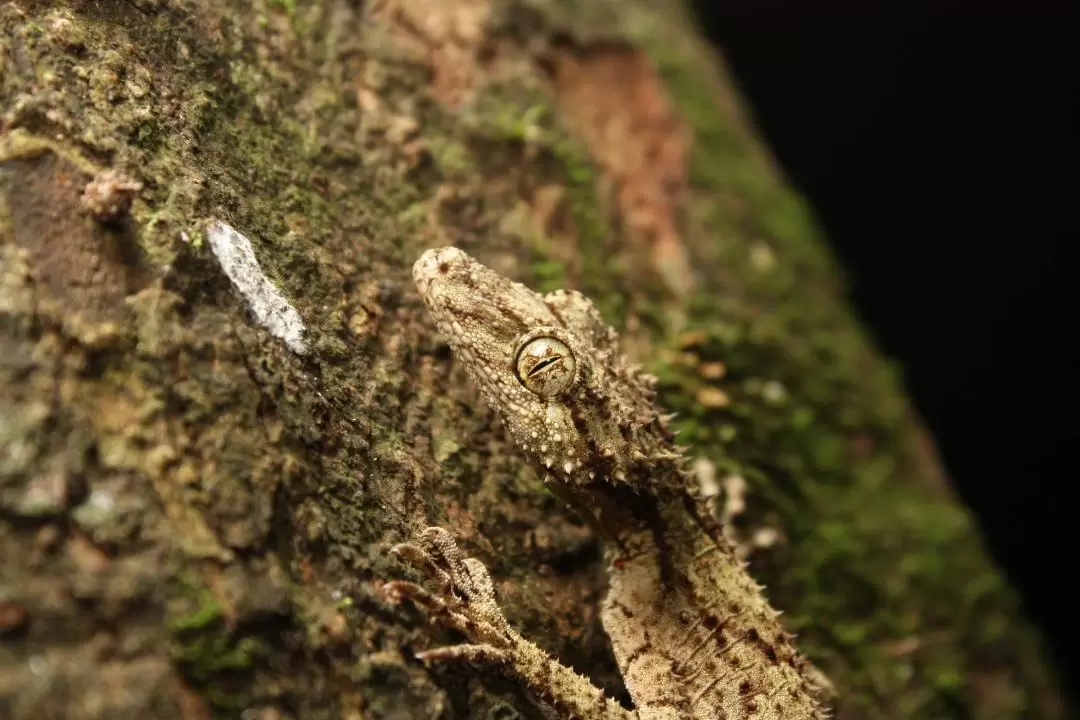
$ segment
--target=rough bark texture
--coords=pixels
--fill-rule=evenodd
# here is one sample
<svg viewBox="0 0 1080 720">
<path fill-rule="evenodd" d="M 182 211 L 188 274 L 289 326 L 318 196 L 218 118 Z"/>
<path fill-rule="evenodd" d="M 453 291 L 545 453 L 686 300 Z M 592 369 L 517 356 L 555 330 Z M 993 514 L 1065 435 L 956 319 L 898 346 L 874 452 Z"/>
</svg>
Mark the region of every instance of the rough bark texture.
<svg viewBox="0 0 1080 720">
<path fill-rule="evenodd" d="M 1062 714 L 1046 660 L 964 511 L 956 505 L 891 368 L 873 351 L 845 305 L 842 284 L 802 204 L 783 184 L 741 117 L 731 86 L 672 2 L 477 0 L 324 1 L 18 0 L 0 4 L 0 716 L 7 718 L 503 718 L 540 716 L 511 685 L 461 667 L 425 670 L 410 653 L 452 639 L 381 597 L 380 584 L 405 572 L 385 551 L 424 523 L 446 525 L 493 571 L 509 619 L 529 638 L 620 694 L 619 678 L 595 614 L 603 585 L 597 541 L 518 457 L 426 319 L 408 269 L 424 247 L 456 243 L 492 267 L 542 289 L 577 287 L 595 299 L 636 356 L 655 372 L 705 475 L 746 480 L 746 508 L 735 521 L 746 534 L 765 528 L 780 540 L 752 555 L 753 566 L 813 661 L 830 675 L 842 696 L 841 718 L 1044 718 Z M 204 237 L 215 219 L 250 237 L 263 272 L 279 286 L 307 326 L 305 355 L 268 333 L 236 292 Z"/>
</svg>

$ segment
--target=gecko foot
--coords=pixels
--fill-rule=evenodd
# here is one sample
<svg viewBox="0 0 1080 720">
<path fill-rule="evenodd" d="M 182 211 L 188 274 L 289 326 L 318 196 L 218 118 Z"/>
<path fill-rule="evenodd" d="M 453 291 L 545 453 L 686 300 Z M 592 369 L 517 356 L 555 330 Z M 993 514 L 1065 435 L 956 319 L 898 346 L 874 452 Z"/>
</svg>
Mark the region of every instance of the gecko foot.
<svg viewBox="0 0 1080 720">
<path fill-rule="evenodd" d="M 633 716 L 586 679 L 557 661 L 513 630 L 496 602 L 493 583 L 485 565 L 473 558 L 464 558 L 452 535 L 442 528 L 432 527 L 422 532 L 416 541 L 396 545 L 391 552 L 423 575 L 426 580 L 421 584 L 405 581 L 395 581 L 384 584 L 384 592 L 395 602 L 411 600 L 433 621 L 463 633 L 470 642 L 420 652 L 416 656 L 425 663 L 456 661 L 494 668 L 517 681 L 541 705 L 555 710 L 557 716 L 591 720 L 632 720 Z"/>
<path fill-rule="evenodd" d="M 474 644 L 445 647 L 419 654 L 420 659 L 431 661 L 461 659 L 474 662 L 501 663 L 507 662 L 507 652 L 517 639 L 496 601 L 493 584 L 485 565 L 473 558 L 464 558 L 452 535 L 442 528 L 432 527 L 422 532 L 416 543 L 403 543 L 392 548 L 391 552 L 427 577 L 427 586 L 405 581 L 388 582 L 383 588 L 394 601 L 409 599 L 425 612 L 430 619 L 461 632 L 472 640 Z"/>
</svg>

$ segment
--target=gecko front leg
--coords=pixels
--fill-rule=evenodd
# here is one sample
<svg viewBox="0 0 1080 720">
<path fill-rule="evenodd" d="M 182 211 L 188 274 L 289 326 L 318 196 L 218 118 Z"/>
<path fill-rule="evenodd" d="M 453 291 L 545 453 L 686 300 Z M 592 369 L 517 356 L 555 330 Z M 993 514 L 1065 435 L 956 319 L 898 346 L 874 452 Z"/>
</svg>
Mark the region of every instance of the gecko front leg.
<svg viewBox="0 0 1080 720">
<path fill-rule="evenodd" d="M 518 449 L 544 472 L 551 491 L 596 522 L 608 561 L 609 590 L 601 615 L 639 720 L 825 720 L 829 716 L 820 696 L 825 685 L 799 653 L 761 589 L 715 527 L 699 514 L 696 482 L 687 474 L 669 417 L 656 405 L 655 381 L 621 352 L 617 335 L 587 298 L 573 290 L 539 294 L 483 265 L 455 247 L 427 250 L 413 266 L 414 281 L 437 327 L 490 406 L 496 410 Z M 525 643 L 508 635 L 491 647 L 513 655 Z"/>
<path fill-rule="evenodd" d="M 555 711 L 560 718 L 576 718 L 582 720 L 632 720 L 637 716 L 625 709 L 582 676 L 562 664 L 516 632 L 508 623 L 495 598 L 494 587 L 486 567 L 474 558 L 464 558 L 451 534 L 440 527 L 430 527 L 421 533 L 416 542 L 399 544 L 392 549 L 392 553 L 428 578 L 425 585 L 404 581 L 389 582 L 383 588 L 394 602 L 410 599 L 426 613 L 429 619 L 461 632 L 471 642 L 421 652 L 416 656 L 426 663 L 463 661 L 496 670 L 517 681 L 540 704 Z"/>
</svg>

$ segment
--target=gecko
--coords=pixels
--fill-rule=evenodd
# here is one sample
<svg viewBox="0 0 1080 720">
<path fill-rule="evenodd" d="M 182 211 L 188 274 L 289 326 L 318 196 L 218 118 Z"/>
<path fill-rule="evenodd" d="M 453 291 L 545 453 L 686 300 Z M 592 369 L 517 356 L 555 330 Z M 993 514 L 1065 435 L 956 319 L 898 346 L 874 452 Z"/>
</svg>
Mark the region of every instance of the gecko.
<svg viewBox="0 0 1080 720">
<path fill-rule="evenodd" d="M 538 706 L 560 718 L 594 720 L 825 720 L 833 691 L 826 677 L 802 655 L 732 546 L 696 497 L 670 422 L 654 402 L 657 381 L 619 352 L 619 337 L 584 294 L 563 290 L 540 294 L 497 273 L 454 246 L 426 250 L 413 266 L 413 279 L 436 328 L 507 429 L 517 448 L 542 471 L 547 485 L 581 514 L 601 539 L 608 583 L 600 618 L 635 709 L 628 709 L 514 630 L 501 612 L 487 568 L 475 558 L 464 558 L 451 533 L 439 527 L 426 528 L 414 541 L 397 544 L 392 552 L 423 575 L 422 582 L 392 581 L 383 586 L 393 602 L 410 600 L 434 621 L 460 631 L 469 641 L 417 654 L 425 662 L 458 661 L 493 668 L 518 682 Z"/>
</svg>

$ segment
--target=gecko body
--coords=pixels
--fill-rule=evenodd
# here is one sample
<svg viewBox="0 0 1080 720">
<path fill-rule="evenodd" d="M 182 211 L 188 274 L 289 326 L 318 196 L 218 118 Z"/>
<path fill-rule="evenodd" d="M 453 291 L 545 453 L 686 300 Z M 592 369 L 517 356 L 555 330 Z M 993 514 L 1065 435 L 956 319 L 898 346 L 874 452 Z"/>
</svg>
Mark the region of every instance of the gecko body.
<svg viewBox="0 0 1080 720">
<path fill-rule="evenodd" d="M 472 642 L 422 654 L 428 660 L 460 659 L 492 665 L 519 680 L 540 704 L 567 718 L 645 720 L 820 720 L 829 716 L 823 705 L 828 683 L 794 648 L 792 639 L 714 520 L 700 512 L 667 419 L 654 404 L 654 379 L 632 364 L 619 352 L 618 338 L 588 299 L 573 290 L 540 294 L 493 271 L 454 247 L 427 250 L 413 266 L 414 281 L 439 330 L 486 400 L 497 411 L 518 448 L 544 471 L 549 485 L 588 519 L 603 541 L 609 587 L 600 616 L 635 709 L 628 712 L 584 678 L 559 663 L 510 628 L 497 605 L 485 567 L 475 559 L 462 559 L 450 534 L 430 527 L 417 542 L 397 546 L 398 555 L 427 573 L 435 589 L 407 582 L 387 584 L 394 598 L 412 598 L 436 619 L 463 632 Z"/>
</svg>

